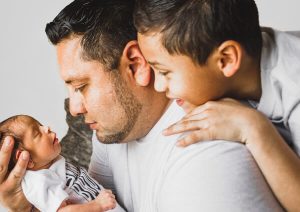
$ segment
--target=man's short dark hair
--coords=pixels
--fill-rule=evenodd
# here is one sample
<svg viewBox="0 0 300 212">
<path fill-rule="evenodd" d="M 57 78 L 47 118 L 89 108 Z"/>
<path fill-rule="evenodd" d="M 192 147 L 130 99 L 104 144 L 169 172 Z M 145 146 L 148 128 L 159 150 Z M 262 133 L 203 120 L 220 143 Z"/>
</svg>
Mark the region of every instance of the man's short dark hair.
<svg viewBox="0 0 300 212">
<path fill-rule="evenodd" d="M 96 60 L 103 64 L 106 68 L 110 70 L 118 68 L 123 49 L 130 40 L 136 40 L 136 30 L 133 24 L 132 13 L 133 15 L 134 0 L 75 0 L 67 6 L 57 15 L 53 21 L 47 24 L 45 31 L 50 41 L 55 45 L 65 39 L 67 39 L 74 35 L 84 36 L 82 38 L 81 44 L 83 51 L 83 58 L 90 60 Z"/>
<path fill-rule="evenodd" d="M 258 11 L 254 0 L 137 0 L 136 7 L 134 13 L 134 20 L 136 28 L 141 34 L 152 33 L 162 33 L 161 39 L 162 45 L 171 54 L 183 54 L 191 57 L 194 62 L 203 65 L 214 49 L 227 40 L 233 40 L 239 42 L 248 54 L 254 58 L 259 59 L 261 54 L 262 42 L 261 32 L 259 24 Z"/>
</svg>

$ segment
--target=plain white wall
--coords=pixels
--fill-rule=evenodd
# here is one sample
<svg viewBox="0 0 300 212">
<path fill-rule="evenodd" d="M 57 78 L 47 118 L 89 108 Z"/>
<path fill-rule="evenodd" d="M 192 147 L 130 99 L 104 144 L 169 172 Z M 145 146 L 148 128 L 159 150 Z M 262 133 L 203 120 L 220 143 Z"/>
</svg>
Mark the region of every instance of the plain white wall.
<svg viewBox="0 0 300 212">
<path fill-rule="evenodd" d="M 14 114 L 28 114 L 35 117 L 44 124 L 51 126 L 53 130 L 57 132 L 60 139 L 66 133 L 65 114 L 63 105 L 63 101 L 66 96 L 64 86 L 59 77 L 54 48 L 48 41 L 44 32 L 45 24 L 53 19 L 63 7 L 67 5 L 72 0 L 25 0 L 27 1 L 13 0 L 7 1 L 1 0 L 0 11 L 0 113 L 0 121 Z M 255 0 L 259 9 L 261 26 L 271 26 L 283 30 L 300 30 L 300 15 L 297 10 L 300 8 L 300 4 L 299 0 Z M 0 207 L 0 211 L 4 211 Z"/>
<path fill-rule="evenodd" d="M 1 1 L 0 10 L 0 100 L 0 120 L 3 120 L 10 116 L 18 114 L 25 114 L 32 115 L 42 123 L 50 126 L 57 134 L 60 139 L 66 132 L 67 126 L 65 123 L 65 115 L 63 101 L 66 95 L 63 82 L 59 78 L 55 54 L 55 48 L 50 44 L 44 31 L 46 24 L 54 18 L 62 8 L 68 4 L 71 0 L 30 0 L 22 1 L 18 0 Z"/>
</svg>

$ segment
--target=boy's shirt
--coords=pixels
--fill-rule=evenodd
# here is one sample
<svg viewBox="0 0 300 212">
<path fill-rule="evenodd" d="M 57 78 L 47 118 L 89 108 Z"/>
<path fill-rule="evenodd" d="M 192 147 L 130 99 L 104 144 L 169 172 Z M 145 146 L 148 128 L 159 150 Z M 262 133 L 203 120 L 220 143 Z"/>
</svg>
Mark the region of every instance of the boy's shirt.
<svg viewBox="0 0 300 212">
<path fill-rule="evenodd" d="M 268 28 L 262 28 L 263 44 L 261 62 L 261 72 L 262 96 L 257 106 L 257 109 L 262 112 L 275 124 L 286 141 L 294 150 L 300 156 L 300 32 L 283 32 Z"/>
</svg>

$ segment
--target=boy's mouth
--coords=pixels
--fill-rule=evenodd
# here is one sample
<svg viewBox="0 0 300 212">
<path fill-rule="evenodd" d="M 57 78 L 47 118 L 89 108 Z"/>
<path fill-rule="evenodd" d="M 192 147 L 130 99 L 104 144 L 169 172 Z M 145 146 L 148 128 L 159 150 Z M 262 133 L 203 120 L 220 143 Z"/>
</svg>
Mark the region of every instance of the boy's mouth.
<svg viewBox="0 0 300 212">
<path fill-rule="evenodd" d="M 180 106 L 182 106 L 184 104 L 184 100 L 180 99 L 176 99 L 176 103 Z"/>
</svg>

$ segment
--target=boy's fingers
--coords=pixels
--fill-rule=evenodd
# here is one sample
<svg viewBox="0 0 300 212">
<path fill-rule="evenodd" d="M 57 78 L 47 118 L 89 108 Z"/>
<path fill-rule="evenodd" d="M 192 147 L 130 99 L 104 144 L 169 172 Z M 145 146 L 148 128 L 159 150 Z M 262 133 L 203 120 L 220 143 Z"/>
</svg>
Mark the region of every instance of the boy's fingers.
<svg viewBox="0 0 300 212">
<path fill-rule="evenodd" d="M 4 141 L 4 143 L 1 149 L 0 154 L 0 185 L 3 182 L 6 176 L 7 170 L 9 163 L 14 142 L 12 138 L 9 136 L 7 136 Z"/>
<path fill-rule="evenodd" d="M 15 188 L 20 186 L 22 180 L 24 175 L 25 175 L 26 170 L 29 160 L 29 153 L 25 151 L 23 151 L 20 156 L 17 163 L 14 168 L 9 175 L 8 180 L 7 180 L 11 187 L 11 188 Z"/>
<path fill-rule="evenodd" d="M 201 120 L 189 120 L 180 122 L 177 123 L 172 125 L 163 131 L 163 135 L 167 136 L 168 135 L 176 134 L 188 131 L 198 130 L 202 128 L 201 125 Z"/>
<path fill-rule="evenodd" d="M 179 140 L 178 141 L 176 145 L 179 147 L 186 147 L 192 144 L 193 144 L 206 140 L 210 140 L 206 134 L 200 131 L 196 131 L 184 137 Z"/>
</svg>

